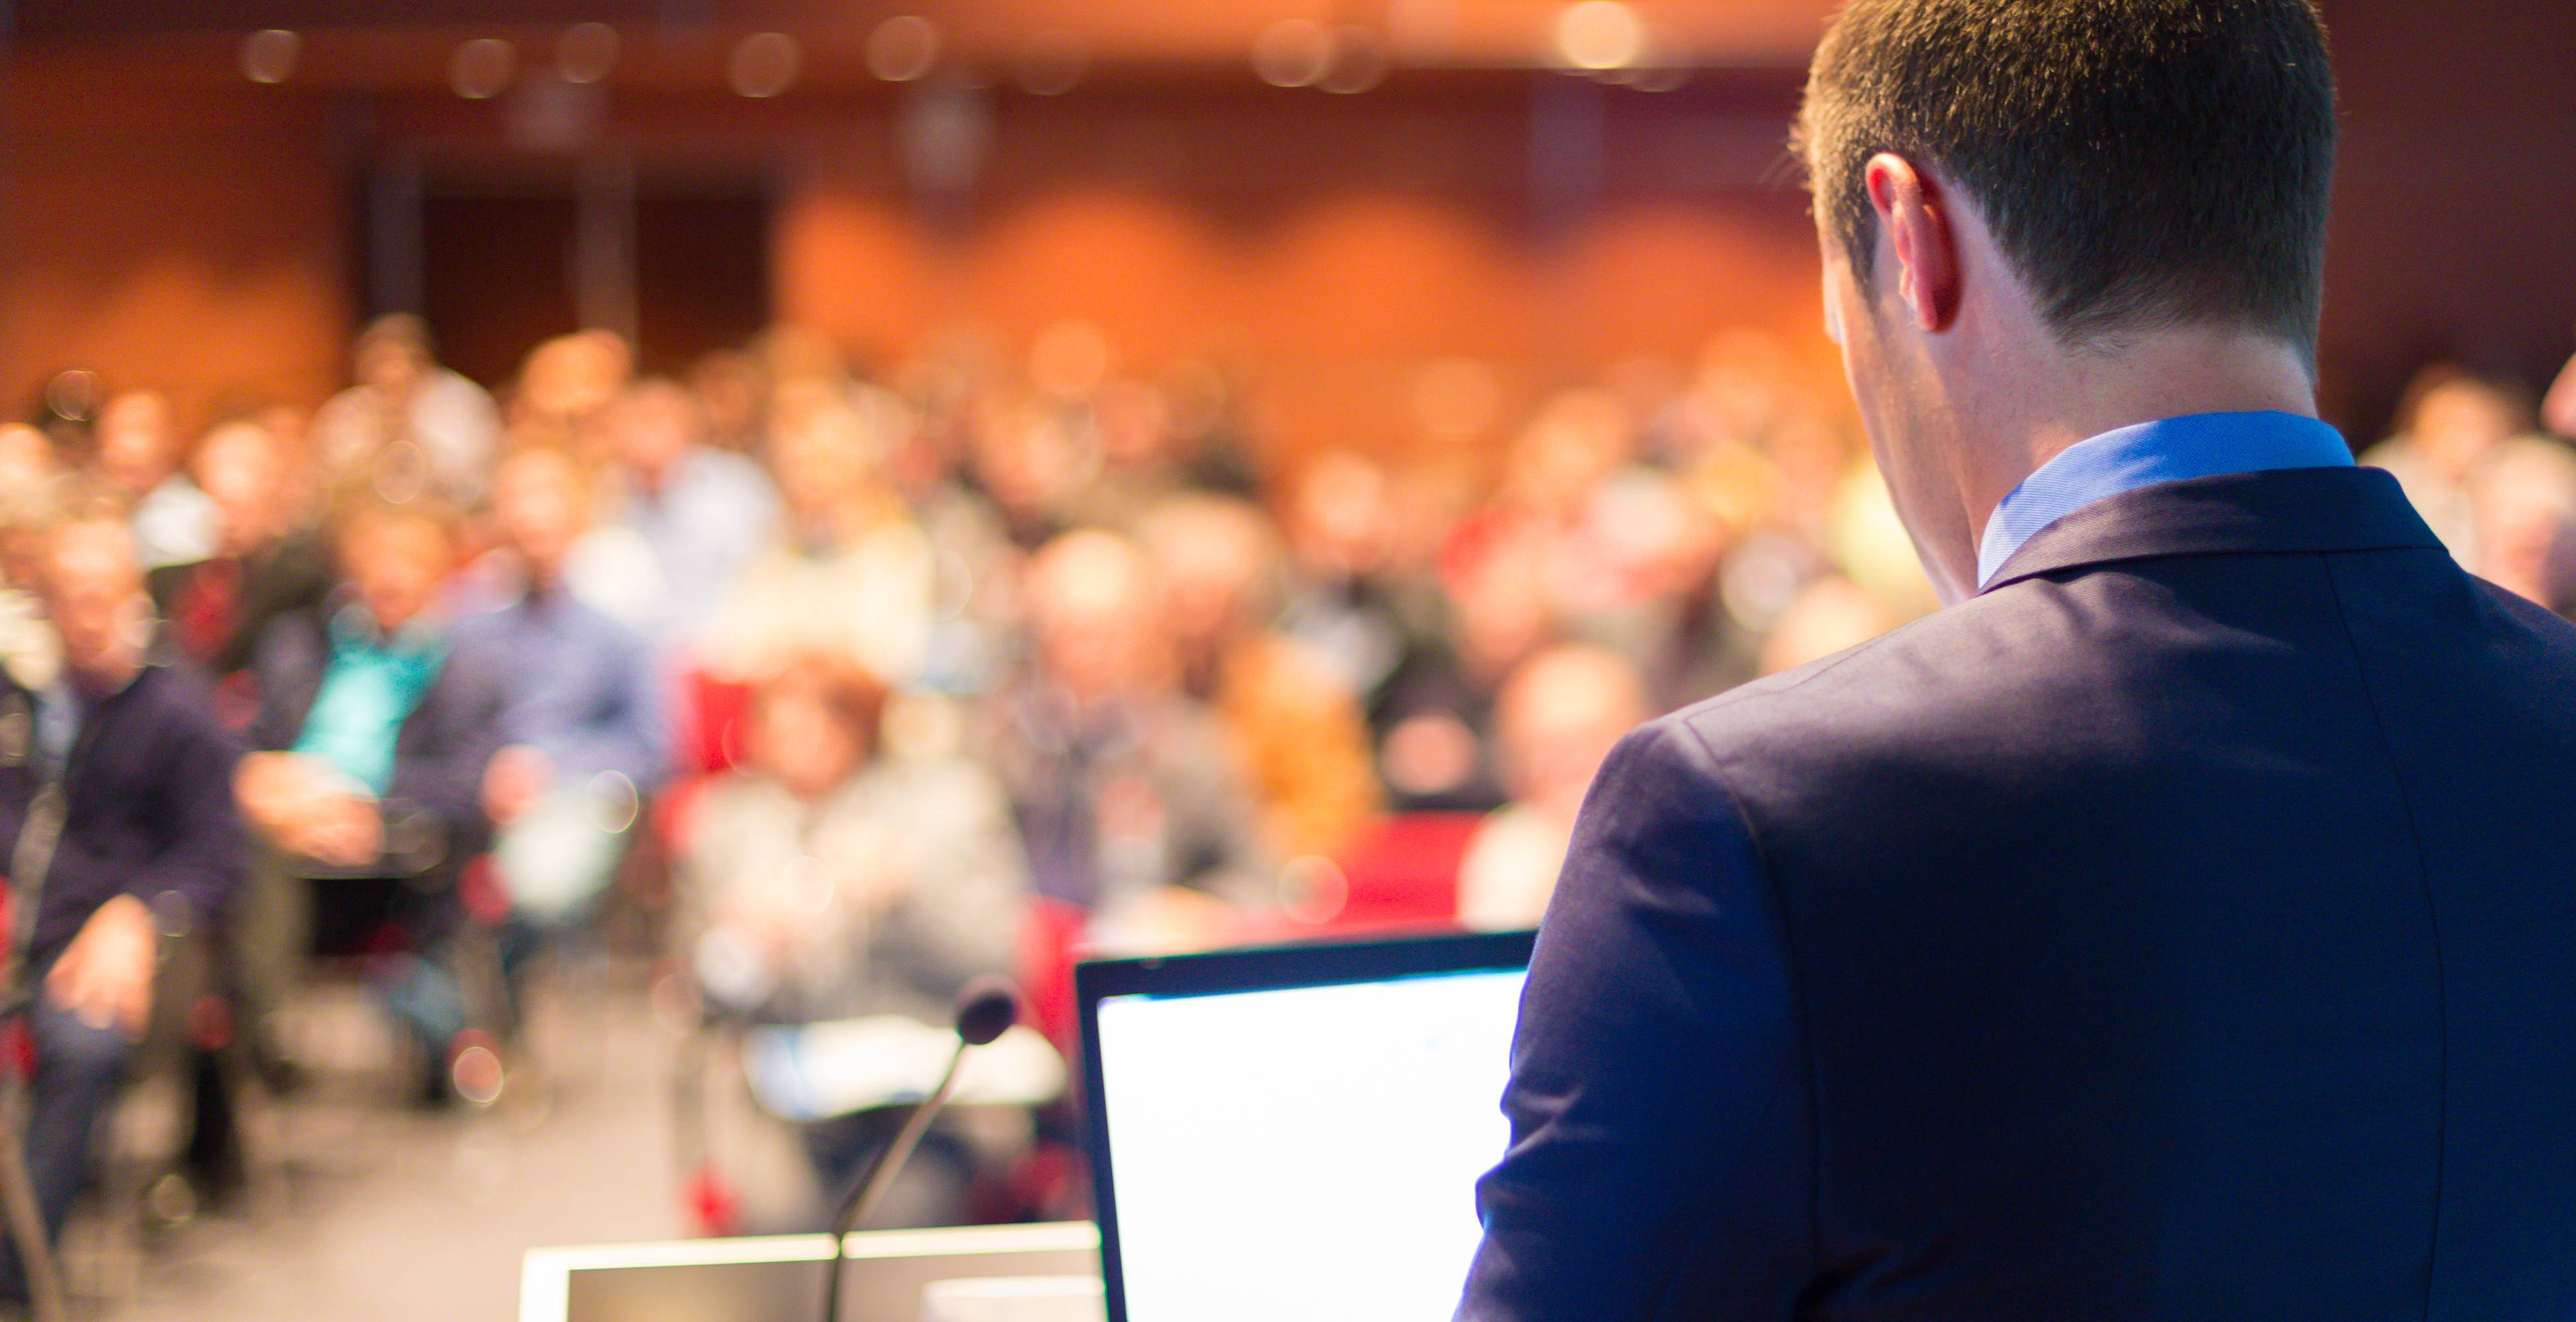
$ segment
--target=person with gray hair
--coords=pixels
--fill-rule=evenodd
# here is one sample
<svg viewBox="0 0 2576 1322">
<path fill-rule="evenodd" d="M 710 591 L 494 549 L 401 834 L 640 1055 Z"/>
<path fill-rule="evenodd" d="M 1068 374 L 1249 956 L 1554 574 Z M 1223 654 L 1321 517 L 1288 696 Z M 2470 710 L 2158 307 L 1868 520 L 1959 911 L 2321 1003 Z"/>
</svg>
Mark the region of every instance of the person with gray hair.
<svg viewBox="0 0 2576 1322">
<path fill-rule="evenodd" d="M 0 673 L 0 867 L 10 878 L 10 989 L 34 997 L 28 1011 L 36 1058 L 26 1156 L 49 1236 L 58 1232 L 89 1172 L 100 1122 L 110 1109 L 151 1010 L 159 935 L 206 928 L 223 918 L 239 882 L 246 843 L 230 790 L 240 748 L 213 720 L 202 681 L 183 668 L 152 663 L 148 649 L 152 616 L 134 536 L 114 502 L 77 502 L 47 535 L 40 596 L 62 642 L 63 665 L 51 683 L 33 690 Z M 0 1297 L 25 1292 L 13 1257 L 0 1273 Z"/>
</svg>

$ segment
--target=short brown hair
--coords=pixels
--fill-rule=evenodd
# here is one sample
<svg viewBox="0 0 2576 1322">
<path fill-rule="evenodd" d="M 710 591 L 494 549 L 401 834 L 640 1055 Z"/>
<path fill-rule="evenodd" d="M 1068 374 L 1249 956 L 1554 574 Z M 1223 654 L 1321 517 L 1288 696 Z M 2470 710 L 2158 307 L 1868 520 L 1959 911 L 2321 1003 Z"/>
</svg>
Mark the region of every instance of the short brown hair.
<svg viewBox="0 0 2576 1322">
<path fill-rule="evenodd" d="M 2327 201 L 2336 134 L 2325 34 L 2312 0 L 1851 0 L 1828 31 L 1815 57 L 1797 136 L 1822 221 L 1846 252 L 1863 290 L 1871 289 L 1876 222 L 1862 176 L 1872 154 L 1893 151 L 1972 198 L 2062 342 L 2101 346 L 2131 333 L 2188 324 L 2228 324 L 2277 336 L 2313 357 L 2321 294 Z"/>
</svg>

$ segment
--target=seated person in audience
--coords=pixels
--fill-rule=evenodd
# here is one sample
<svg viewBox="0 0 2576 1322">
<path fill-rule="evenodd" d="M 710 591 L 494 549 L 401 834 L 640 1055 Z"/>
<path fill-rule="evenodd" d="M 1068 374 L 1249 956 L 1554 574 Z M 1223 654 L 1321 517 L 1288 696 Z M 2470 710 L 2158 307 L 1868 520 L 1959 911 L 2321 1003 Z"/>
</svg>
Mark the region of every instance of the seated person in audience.
<svg viewBox="0 0 2576 1322">
<path fill-rule="evenodd" d="M 181 441 L 172 407 L 167 397 L 153 390 L 131 390 L 115 396 L 100 410 L 95 432 L 94 470 L 101 483 L 127 503 L 147 570 L 194 562 L 214 552 L 218 514 L 210 500 L 183 471 Z"/>
<path fill-rule="evenodd" d="M 355 384 L 331 398 L 315 414 L 311 425 L 315 458 L 334 476 L 391 489 L 423 488 L 464 509 L 480 504 L 502 426 L 493 398 L 481 386 L 436 362 L 426 324 L 414 315 L 399 313 L 378 318 L 361 332 L 352 350 Z"/>
<path fill-rule="evenodd" d="M 870 434 L 868 418 L 836 396 L 776 416 L 770 454 L 787 513 L 786 539 L 753 562 L 699 636 L 705 668 L 727 678 L 755 678 L 808 651 L 836 654 L 899 687 L 912 682 L 922 662 L 932 623 L 935 558 L 926 538 L 876 468 L 875 451 L 884 439 Z"/>
<path fill-rule="evenodd" d="M 62 464 L 52 441 L 43 431 L 24 423 L 0 423 L 0 492 L 18 493 L 54 483 L 62 474 Z"/>
<path fill-rule="evenodd" d="M 558 449 L 533 447 L 505 459 L 491 480 L 491 514 L 517 580 L 509 600 L 458 622 L 453 642 L 490 665 L 503 691 L 499 749 L 484 772 L 480 801 L 497 832 L 493 863 L 511 904 L 502 960 L 514 988 L 521 961 L 547 939 L 586 919 L 623 857 L 629 827 L 670 764 L 660 686 L 642 637 L 576 596 L 566 588 L 565 563 L 588 524 L 589 488 L 572 456 Z"/>
<path fill-rule="evenodd" d="M 1034 646 L 1034 673 L 1000 701 L 994 754 L 1014 799 L 1038 894 L 1091 914 L 1096 936 L 1115 945 L 1186 947 L 1222 940 L 1230 927 L 1229 907 L 1266 907 L 1275 900 L 1274 878 L 1256 829 L 1257 805 L 1243 786 L 1216 722 L 1176 687 L 1176 664 L 1160 581 L 1140 548 L 1105 530 L 1082 530 L 1057 538 L 1035 556 L 1023 586 Z"/>
<path fill-rule="evenodd" d="M 701 993 L 726 1017 L 788 1025 L 887 1013 L 945 1025 L 954 996 L 973 976 L 1012 971 L 1026 916 L 1028 877 L 1006 797 L 986 771 L 962 758 L 883 755 L 876 738 L 885 691 L 872 677 L 834 657 L 800 658 L 759 688 L 748 722 L 745 769 L 713 781 L 695 812 L 678 875 Z M 955 1222 L 976 1164 L 966 1146 L 935 1132 L 918 1176 L 887 1224 Z M 805 1140 L 826 1190 L 843 1190 L 902 1113 L 897 1108 L 807 1126 Z"/>
<path fill-rule="evenodd" d="M 1455 667 L 1443 635 L 1448 607 L 1432 575 L 1406 572 L 1400 557 L 1405 519 L 1393 478 L 1377 460 L 1351 451 L 1331 451 L 1312 459 L 1290 487 L 1285 524 L 1293 565 L 1293 583 L 1283 615 L 1283 627 L 1328 662 L 1364 706 L 1373 740 L 1385 737 L 1396 724 L 1418 712 L 1410 702 L 1424 673 Z"/>
<path fill-rule="evenodd" d="M 53 624 L 46 618 L 39 594 L 48 544 L 60 493 L 60 472 L 52 442 L 34 427 L 0 424 L 0 674 L 31 692 L 49 687 L 61 670 L 61 643 Z"/>
<path fill-rule="evenodd" d="M 2525 438 L 2506 443 L 2483 463 L 2468 487 L 2480 560 L 2469 568 L 2480 577 L 2562 615 L 2576 614 L 2576 453 L 2555 439 Z"/>
<path fill-rule="evenodd" d="M 605 434 L 606 415 L 633 374 L 633 350 L 623 337 L 610 330 L 595 327 L 555 337 L 533 347 L 522 364 L 506 409 L 506 435 L 514 445 L 547 445 L 567 449 L 588 463 L 605 461 L 610 450 Z"/>
<path fill-rule="evenodd" d="M 1619 739 L 1651 715 L 1637 668 L 1615 653 L 1593 645 L 1565 644 L 1543 650 L 1514 669 L 1497 699 L 1495 737 L 1511 801 L 1487 816 L 1472 838 L 1459 870 L 1459 919 L 1468 927 L 1501 930 L 1537 926 L 1554 889 L 1582 800 L 1599 765 Z"/>
<path fill-rule="evenodd" d="M 1279 857 L 1335 856 L 1349 844 L 1380 808 L 1367 727 L 1356 701 L 1331 668 L 1302 644 L 1273 626 L 1283 561 L 1275 533 L 1260 508 L 1238 497 L 1192 494 L 1167 498 L 1144 515 L 1141 540 L 1167 580 L 1170 621 L 1180 650 L 1182 691 L 1213 710 L 1251 787 L 1262 798 L 1265 841 Z"/>
<path fill-rule="evenodd" d="M 703 413 L 706 429 L 703 442 L 717 449 L 746 454 L 759 448 L 770 383 L 758 355 L 743 349 L 721 349 L 704 355 L 692 364 L 686 376 L 686 386 Z"/>
<path fill-rule="evenodd" d="M 1027 868 L 1006 795 L 986 770 L 962 758 L 901 756 L 881 752 L 877 729 L 887 693 L 875 678 L 837 658 L 817 655 L 798 659 L 758 687 L 749 715 L 743 769 L 712 781 L 693 813 L 680 863 L 682 890 L 702 926 L 694 956 L 708 997 L 729 1013 L 760 1022 L 798 1023 L 892 1012 L 941 1023 L 956 992 L 976 974 L 1011 970 L 1028 894 Z"/>
<path fill-rule="evenodd" d="M 648 376 L 628 388 L 606 414 L 606 430 L 616 466 L 607 516 L 576 552 L 567 571 L 582 594 L 643 631 L 667 666 L 684 661 L 676 655 L 693 630 L 714 617 L 750 564 L 780 538 L 781 505 L 768 476 L 749 457 L 706 444 L 707 422 L 692 393 L 667 379 Z"/>
<path fill-rule="evenodd" d="M 2472 372 L 2454 364 L 2436 363 L 2421 370 L 2409 384 L 2399 407 L 2397 434 L 2362 453 L 2361 463 L 2385 469 L 2396 476 L 2411 503 L 2460 564 L 2473 566 L 2481 562 L 2468 489 L 2480 464 L 2509 440 L 2530 430 L 2533 424 L 2531 400 L 2521 387 L 2505 379 Z"/>
<path fill-rule="evenodd" d="M 1542 532 L 1511 536 L 1493 544 L 1445 550 L 1442 581 L 1450 602 L 1447 634 L 1410 654 L 1384 687 L 1372 717 L 1379 728 L 1378 767 L 1397 809 L 1404 811 L 1488 811 L 1506 801 L 1492 739 L 1493 708 L 1501 686 L 1519 664 L 1562 635 L 1562 627 L 1543 585 L 1549 539 Z"/>
<path fill-rule="evenodd" d="M 254 663 L 262 700 L 236 790 L 246 818 L 270 848 L 266 866 L 256 870 L 235 928 L 242 990 L 257 1023 L 280 1006 L 312 948 L 372 950 L 388 928 L 405 948 L 376 962 L 371 972 L 389 1010 L 426 1054 L 426 1095 L 438 1099 L 447 1054 L 468 1024 L 464 998 L 450 962 L 452 940 L 463 915 L 453 886 L 462 865 L 487 847 L 491 828 L 482 803 L 486 769 L 501 744 L 504 691 L 488 662 L 454 643 L 441 597 L 458 558 L 452 522 L 433 504 L 371 501 L 353 506 L 337 521 L 336 554 L 348 584 L 327 618 L 282 615 L 263 636 Z"/>
<path fill-rule="evenodd" d="M 217 534 L 213 553 L 199 562 L 156 569 L 151 578 L 154 597 L 167 621 L 171 640 L 181 653 L 218 679 L 247 672 L 257 640 L 280 615 L 319 613 L 331 581 L 331 565 L 319 533 L 304 525 L 291 472 L 292 459 L 278 438 L 258 421 L 238 420 L 219 425 L 202 439 L 190 464 L 197 484 L 214 504 Z"/>
<path fill-rule="evenodd" d="M 159 930 L 178 933 L 217 922 L 237 885 L 244 842 L 230 791 L 238 747 L 210 718 L 201 683 L 184 671 L 147 662 L 151 615 L 133 535 L 113 500 L 74 513 L 52 528 L 43 557 L 41 595 L 63 642 L 65 663 L 55 683 L 35 691 L 0 676 L 0 866 L 9 873 L 11 992 L 30 991 L 35 1070 L 26 1135 L 27 1158 L 49 1235 L 58 1231 L 90 1168 L 99 1123 L 110 1111 L 151 1005 Z M 25 1295 L 13 1255 L 0 1270 L 0 1295 Z"/>
</svg>

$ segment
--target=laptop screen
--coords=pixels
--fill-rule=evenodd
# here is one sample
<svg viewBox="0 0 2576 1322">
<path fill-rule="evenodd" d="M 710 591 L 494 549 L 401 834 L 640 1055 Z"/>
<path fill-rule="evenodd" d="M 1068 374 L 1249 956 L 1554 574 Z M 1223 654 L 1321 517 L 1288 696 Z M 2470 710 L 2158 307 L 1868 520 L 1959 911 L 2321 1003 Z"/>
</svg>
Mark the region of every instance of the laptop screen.
<svg viewBox="0 0 2576 1322">
<path fill-rule="evenodd" d="M 1479 1235 L 1472 1184 L 1502 1156 L 1508 1129 L 1498 1109 L 1527 954 L 1527 936 L 1381 943 L 1379 959 L 1350 957 L 1372 947 L 1332 947 L 1322 967 L 1287 950 L 1159 962 L 1174 976 L 1131 980 L 1127 991 L 1084 998 L 1095 1091 L 1094 1141 L 1113 1322 L 1243 1322 L 1444 1318 L 1453 1310 Z"/>
</svg>

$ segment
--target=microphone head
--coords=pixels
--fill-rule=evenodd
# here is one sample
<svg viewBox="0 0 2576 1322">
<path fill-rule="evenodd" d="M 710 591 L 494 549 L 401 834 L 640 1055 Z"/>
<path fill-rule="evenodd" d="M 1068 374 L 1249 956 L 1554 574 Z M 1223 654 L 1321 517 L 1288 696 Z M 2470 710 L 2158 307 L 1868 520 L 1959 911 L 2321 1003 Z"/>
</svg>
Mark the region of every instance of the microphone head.
<svg viewBox="0 0 2576 1322">
<path fill-rule="evenodd" d="M 955 1026 L 960 1039 L 969 1046 L 987 1045 L 1002 1035 L 1020 1018 L 1020 999 L 1018 989 L 1007 979 L 993 975 L 985 975 L 970 982 L 960 993 L 955 1003 Z"/>
</svg>

